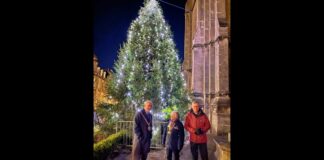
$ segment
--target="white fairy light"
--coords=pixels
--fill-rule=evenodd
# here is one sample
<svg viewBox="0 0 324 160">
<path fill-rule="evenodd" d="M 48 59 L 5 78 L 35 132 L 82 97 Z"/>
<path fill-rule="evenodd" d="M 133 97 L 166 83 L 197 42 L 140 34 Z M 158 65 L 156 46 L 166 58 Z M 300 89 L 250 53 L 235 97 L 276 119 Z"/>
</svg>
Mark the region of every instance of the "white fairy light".
<svg viewBox="0 0 324 160">
<path fill-rule="evenodd" d="M 129 31 L 128 38 L 131 39 L 132 37 L 132 31 Z"/>
<path fill-rule="evenodd" d="M 146 10 L 147 8 L 146 13 L 151 14 L 155 12 L 156 12 L 157 8 L 157 2 L 154 0 L 150 0 L 147 5 L 146 8 Z"/>
<path fill-rule="evenodd" d="M 129 92 L 128 91 L 127 96 L 131 96 L 131 93 Z"/>
</svg>

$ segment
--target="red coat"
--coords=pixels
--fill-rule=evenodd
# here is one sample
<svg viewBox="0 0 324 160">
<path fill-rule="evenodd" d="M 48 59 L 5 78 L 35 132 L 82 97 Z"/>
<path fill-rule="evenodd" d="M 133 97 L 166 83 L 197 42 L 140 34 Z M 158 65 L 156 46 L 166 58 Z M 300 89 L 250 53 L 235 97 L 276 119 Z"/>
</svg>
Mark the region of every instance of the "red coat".
<svg viewBox="0 0 324 160">
<path fill-rule="evenodd" d="M 194 114 L 192 110 L 192 108 L 189 113 L 187 115 L 185 121 L 185 128 L 190 134 L 190 141 L 196 143 L 207 143 L 207 137 L 206 133 L 210 128 L 211 127 L 210 124 L 208 117 L 204 114 L 202 110 L 199 110 L 198 115 Z M 201 128 L 204 134 L 198 135 L 195 134 L 195 129 L 197 128 Z"/>
</svg>

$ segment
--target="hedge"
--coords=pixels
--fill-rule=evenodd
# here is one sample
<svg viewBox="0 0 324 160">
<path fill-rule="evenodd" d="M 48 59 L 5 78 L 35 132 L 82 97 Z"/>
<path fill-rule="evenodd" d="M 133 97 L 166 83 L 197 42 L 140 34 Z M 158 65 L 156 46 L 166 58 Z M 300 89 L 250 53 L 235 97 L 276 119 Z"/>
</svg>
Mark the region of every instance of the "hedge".
<svg viewBox="0 0 324 160">
<path fill-rule="evenodd" d="M 107 156 L 111 154 L 115 148 L 117 144 L 122 138 L 125 134 L 126 136 L 126 131 L 124 130 L 121 131 L 115 134 L 113 134 L 102 140 L 97 143 L 95 143 L 93 147 L 94 151 L 94 159 L 97 160 L 105 160 Z"/>
</svg>

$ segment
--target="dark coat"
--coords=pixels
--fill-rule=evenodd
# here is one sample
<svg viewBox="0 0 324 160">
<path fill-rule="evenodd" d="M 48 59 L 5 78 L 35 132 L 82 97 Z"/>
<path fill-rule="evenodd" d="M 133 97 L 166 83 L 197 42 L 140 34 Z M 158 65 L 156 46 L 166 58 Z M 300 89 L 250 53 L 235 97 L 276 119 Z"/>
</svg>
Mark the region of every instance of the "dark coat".
<svg viewBox="0 0 324 160">
<path fill-rule="evenodd" d="M 141 111 L 136 113 L 135 118 L 135 122 L 134 127 L 135 133 L 139 141 L 141 150 L 142 151 L 145 153 L 147 153 L 150 151 L 150 147 L 152 135 L 152 116 L 149 112 L 148 116 L 143 108 Z M 149 124 L 148 126 L 144 118 L 144 116 L 149 123 Z M 151 131 L 147 130 L 149 126 L 151 127 Z"/>
<path fill-rule="evenodd" d="M 174 127 L 171 130 L 170 134 L 167 133 L 163 135 L 167 137 L 167 147 L 174 151 L 180 151 L 182 148 L 184 144 L 184 127 L 181 121 L 176 119 Z M 170 120 L 169 125 L 171 122 Z"/>
</svg>

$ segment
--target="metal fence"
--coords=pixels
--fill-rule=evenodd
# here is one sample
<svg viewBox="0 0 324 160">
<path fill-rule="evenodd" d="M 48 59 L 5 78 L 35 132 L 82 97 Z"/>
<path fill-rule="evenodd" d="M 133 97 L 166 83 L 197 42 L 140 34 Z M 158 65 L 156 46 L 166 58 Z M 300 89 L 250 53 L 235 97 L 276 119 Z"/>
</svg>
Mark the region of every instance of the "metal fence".
<svg viewBox="0 0 324 160">
<path fill-rule="evenodd" d="M 126 130 L 127 133 L 123 136 L 122 140 L 120 145 L 124 145 L 130 147 L 132 146 L 132 140 L 134 132 L 133 133 L 134 121 L 118 121 L 116 124 L 116 129 L 115 127 L 116 133 L 121 130 Z M 157 121 L 153 121 L 153 134 L 150 148 L 163 148 L 162 141 L 162 134 L 168 122 Z"/>
</svg>

